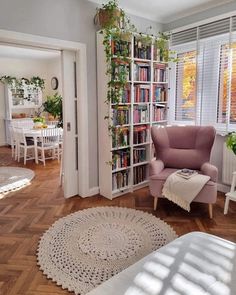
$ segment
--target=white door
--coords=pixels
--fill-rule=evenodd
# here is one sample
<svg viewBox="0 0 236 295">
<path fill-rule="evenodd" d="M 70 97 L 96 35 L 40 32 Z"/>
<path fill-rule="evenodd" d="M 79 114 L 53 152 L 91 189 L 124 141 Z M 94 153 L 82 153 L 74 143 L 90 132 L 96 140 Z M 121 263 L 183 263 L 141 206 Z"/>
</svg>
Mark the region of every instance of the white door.
<svg viewBox="0 0 236 295">
<path fill-rule="evenodd" d="M 64 194 L 65 198 L 68 198 L 77 195 L 79 191 L 78 178 L 78 120 L 77 116 L 78 112 L 77 101 L 77 93 L 76 60 L 76 52 L 72 51 L 62 51 L 62 59 L 63 93 L 63 129 L 64 141 L 63 152 L 64 190 Z"/>
</svg>

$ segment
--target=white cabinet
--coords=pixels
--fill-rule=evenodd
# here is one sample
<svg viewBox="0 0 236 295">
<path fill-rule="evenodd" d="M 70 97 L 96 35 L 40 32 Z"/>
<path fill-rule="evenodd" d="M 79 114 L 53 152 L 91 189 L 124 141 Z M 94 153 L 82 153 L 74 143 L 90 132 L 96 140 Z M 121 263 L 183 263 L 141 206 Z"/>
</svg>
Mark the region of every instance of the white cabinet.
<svg viewBox="0 0 236 295">
<path fill-rule="evenodd" d="M 9 128 L 12 124 L 12 122 L 20 120 L 20 121 L 25 120 L 32 120 L 32 118 L 42 105 L 42 92 L 40 88 L 33 85 L 25 85 L 21 87 L 14 88 L 6 85 L 5 88 L 5 118 L 6 138 L 6 142 L 11 145 L 11 139 L 10 135 Z"/>
</svg>

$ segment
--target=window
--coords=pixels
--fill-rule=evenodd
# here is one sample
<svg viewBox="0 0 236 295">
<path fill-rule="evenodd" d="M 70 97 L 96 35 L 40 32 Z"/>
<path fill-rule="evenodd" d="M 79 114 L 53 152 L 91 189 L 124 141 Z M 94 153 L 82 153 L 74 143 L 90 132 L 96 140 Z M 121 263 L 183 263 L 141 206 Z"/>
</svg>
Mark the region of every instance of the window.
<svg viewBox="0 0 236 295">
<path fill-rule="evenodd" d="M 196 91 L 196 51 L 191 51 L 177 54 L 178 61 L 176 67 L 176 86 L 175 107 L 175 120 L 180 121 L 193 121 L 195 118 Z"/>
<path fill-rule="evenodd" d="M 232 61 L 231 63 L 229 59 L 230 55 L 229 45 L 227 44 L 222 45 L 220 51 L 219 77 L 218 103 L 217 123 L 227 123 L 228 112 L 230 113 L 229 118 L 230 124 L 236 124 L 236 43 L 233 43 L 231 47 Z M 231 64 L 231 85 L 229 85 L 230 89 L 230 98 L 229 111 L 228 108 L 228 85 L 230 82 L 230 70 L 229 68 Z"/>
</svg>

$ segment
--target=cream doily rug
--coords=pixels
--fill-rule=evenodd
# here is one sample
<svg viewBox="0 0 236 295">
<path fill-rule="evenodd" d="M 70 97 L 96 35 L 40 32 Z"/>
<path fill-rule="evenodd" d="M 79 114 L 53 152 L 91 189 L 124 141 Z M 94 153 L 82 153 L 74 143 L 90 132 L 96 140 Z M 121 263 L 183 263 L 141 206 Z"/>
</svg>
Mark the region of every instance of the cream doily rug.
<svg viewBox="0 0 236 295">
<path fill-rule="evenodd" d="M 35 176 L 34 171 L 33 171 L 29 169 L 16 167 L 0 167 L 0 199 L 5 194 L 10 191 L 12 191 L 20 188 L 30 183 L 30 182 L 34 177 Z"/>
<path fill-rule="evenodd" d="M 60 219 L 53 224 L 45 233 L 40 240 L 37 254 L 39 267 L 47 277 L 53 280 L 64 289 L 75 292 L 75 294 L 85 294 L 103 282 L 139 260 L 151 252 L 159 248 L 168 243 L 177 237 L 171 227 L 161 220 L 150 214 L 138 210 L 115 207 L 99 207 L 80 211 Z"/>
</svg>

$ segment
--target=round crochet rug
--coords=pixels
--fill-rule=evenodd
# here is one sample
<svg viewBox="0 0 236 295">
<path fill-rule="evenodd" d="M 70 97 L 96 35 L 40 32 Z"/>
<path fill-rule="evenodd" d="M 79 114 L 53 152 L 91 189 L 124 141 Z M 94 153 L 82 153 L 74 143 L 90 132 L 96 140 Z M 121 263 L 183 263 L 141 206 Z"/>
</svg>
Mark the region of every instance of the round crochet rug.
<svg viewBox="0 0 236 295">
<path fill-rule="evenodd" d="M 30 182 L 34 177 L 35 176 L 34 171 L 33 171 L 29 169 L 17 167 L 0 167 L 0 197 L 7 193 L 8 192 L 21 188 L 30 183 Z"/>
<path fill-rule="evenodd" d="M 132 209 L 115 207 L 99 207 L 95 208 L 87 209 L 72 214 L 58 220 L 45 232 L 40 241 L 37 254 L 38 258 L 38 264 L 45 275 L 54 281 L 63 288 L 81 295 L 86 294 L 95 287 L 134 263 L 153 251 L 165 245 L 177 237 L 172 228 L 160 219 L 148 213 Z"/>
</svg>

